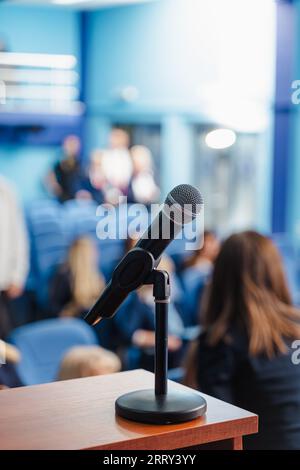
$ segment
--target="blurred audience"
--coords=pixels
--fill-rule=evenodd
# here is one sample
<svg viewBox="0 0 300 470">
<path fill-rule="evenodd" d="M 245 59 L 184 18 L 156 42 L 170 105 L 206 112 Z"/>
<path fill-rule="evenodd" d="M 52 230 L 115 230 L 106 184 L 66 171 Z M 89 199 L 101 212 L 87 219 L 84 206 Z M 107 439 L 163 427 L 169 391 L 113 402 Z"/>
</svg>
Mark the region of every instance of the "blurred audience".
<svg viewBox="0 0 300 470">
<path fill-rule="evenodd" d="M 300 334 L 300 313 L 293 306 L 284 275 L 280 255 L 271 241 L 258 233 L 249 231 L 233 235 L 221 245 L 214 231 L 206 230 L 202 246 L 182 261 L 184 253 L 175 253 L 173 259 L 164 254 L 158 267 L 169 272 L 171 283 L 171 301 L 169 305 L 169 325 L 168 336 L 170 369 L 181 365 L 192 335 L 186 333 L 194 329 L 199 336 L 190 349 L 187 371 L 187 383 L 206 393 L 254 412 L 260 416 L 260 434 L 245 438 L 245 447 L 262 449 L 300 449 L 300 369 L 293 364 L 291 344 Z M 119 203 L 119 196 L 128 196 L 128 201 L 149 204 L 158 200 L 159 190 L 155 182 L 152 155 L 143 145 L 134 145 L 129 152 L 129 134 L 121 129 L 112 129 L 109 149 L 92 151 L 89 168 L 85 173 L 80 164 L 80 142 L 77 136 L 68 136 L 63 143 L 63 158 L 55 166 L 48 179 L 49 187 L 61 202 L 76 198 L 94 199 L 99 205 L 108 202 Z M 121 359 L 125 369 L 137 367 L 153 370 L 155 338 L 155 309 L 152 286 L 144 286 L 129 295 L 114 318 L 108 322 L 101 322 L 96 328 L 101 347 L 76 347 L 69 351 L 62 361 L 58 379 L 62 380 L 116 372 L 121 369 Z M 105 285 L 104 277 L 99 270 L 99 246 L 84 235 L 71 243 L 64 263 L 54 273 L 49 284 L 49 303 L 52 315 L 62 317 L 81 317 L 98 298 Z M 0 339 L 7 337 L 12 327 L 12 300 L 22 294 L 28 271 L 28 245 L 22 212 L 9 182 L 0 176 L 0 215 L 2 226 L 0 233 Z M 6 346 L 6 363 L 0 367 L 0 389 L 22 385 L 17 375 L 15 365 L 19 360 L 19 353 L 12 347 Z M 126 251 L 134 247 L 135 239 L 127 239 Z M 66 235 L 67 245 L 73 237 Z M 68 204 L 59 207 L 68 211 Z M 62 242 L 62 255 L 65 249 Z"/>
<path fill-rule="evenodd" d="M 23 292 L 29 268 L 29 251 L 26 228 L 22 211 L 17 199 L 16 193 L 11 185 L 4 177 L 0 175 L 0 218 L 1 222 L 0 239 L 0 257 L 1 261 L 0 266 L 0 339 L 6 337 L 13 325 L 12 324 L 10 312 L 10 301 L 20 296 Z"/>
<path fill-rule="evenodd" d="M 101 347 L 97 346 L 77 346 L 70 349 L 63 358 L 58 375 L 58 380 L 65 380 L 95 376 L 109 374 L 121 371 L 121 362 L 116 354 Z"/>
<path fill-rule="evenodd" d="M 212 280 L 205 295 L 202 308 L 203 330 L 190 355 L 187 377 L 188 384 L 197 386 L 199 390 L 258 414 L 259 418 L 259 433 L 244 438 L 245 449 L 300 449 L 300 367 L 293 364 L 291 343 L 300 337 L 300 313 L 292 304 L 279 252 L 271 240 L 255 232 L 249 231 L 233 235 L 224 243 L 216 260 Z"/>
<path fill-rule="evenodd" d="M 123 196 L 127 196 L 130 203 L 137 202 L 147 204 L 158 201 L 160 191 L 154 180 L 153 162 L 151 153 L 147 147 L 140 145 L 134 145 L 129 152 L 129 135 L 125 130 L 116 128 L 111 131 L 108 149 L 96 149 L 92 152 L 87 170 L 83 169 L 80 163 L 80 156 L 81 144 L 79 138 L 74 135 L 67 136 L 63 143 L 63 155 L 46 178 L 46 184 L 50 191 L 62 202 L 72 199 L 93 199 L 99 204 L 105 203 L 118 204 Z"/>
<path fill-rule="evenodd" d="M 128 190 L 128 202 L 136 203 L 149 204 L 157 201 L 159 197 L 160 193 L 159 189 L 155 182 L 154 177 L 153 161 L 151 153 L 149 149 L 142 145 L 134 145 L 130 150 L 132 160 L 133 170 L 132 178 L 131 178 Z"/>
<path fill-rule="evenodd" d="M 62 202 L 75 198 L 76 194 L 82 189 L 82 184 L 84 176 L 81 167 L 79 159 L 80 157 L 81 146 L 80 139 L 75 135 L 68 135 L 63 142 L 63 153 L 62 158 L 55 165 L 53 169 L 48 176 L 46 182 L 51 192 Z"/>
<path fill-rule="evenodd" d="M 50 286 L 50 303 L 53 314 L 63 317 L 67 316 L 69 317 L 80 316 L 87 311 L 96 300 L 104 287 L 104 279 L 98 268 L 98 254 L 95 246 L 92 240 L 86 237 L 82 237 L 73 242 L 69 252 L 67 261 L 60 267 L 53 277 Z"/>
</svg>

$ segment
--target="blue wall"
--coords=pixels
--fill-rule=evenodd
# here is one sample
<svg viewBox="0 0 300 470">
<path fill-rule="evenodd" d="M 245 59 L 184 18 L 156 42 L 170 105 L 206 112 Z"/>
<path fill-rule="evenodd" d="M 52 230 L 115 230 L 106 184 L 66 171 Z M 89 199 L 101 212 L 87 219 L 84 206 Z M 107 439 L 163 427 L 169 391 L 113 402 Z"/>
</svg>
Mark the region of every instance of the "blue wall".
<svg viewBox="0 0 300 470">
<path fill-rule="evenodd" d="M 86 89 L 88 150 L 93 147 L 105 145 L 111 122 L 142 123 L 162 124 L 162 171 L 161 180 L 163 187 L 163 192 L 167 192 L 171 187 L 183 181 L 192 182 L 192 149 L 188 139 L 190 127 L 187 117 L 190 113 L 200 114 L 196 101 L 199 83 L 209 79 L 214 72 L 204 55 L 201 47 L 195 52 L 195 44 L 205 41 L 205 33 L 201 27 L 195 28 L 191 21 L 194 2 L 173 2 L 166 1 L 108 9 L 88 14 L 86 29 L 87 56 Z M 132 103 L 121 102 L 118 98 L 118 91 L 126 86 L 135 86 L 139 93 L 137 101 Z M 216 44 L 212 42 L 209 49 L 212 54 Z M 201 69 L 201 80 L 198 79 Z"/>
<path fill-rule="evenodd" d="M 9 52 L 26 52 L 64 54 L 73 54 L 80 59 L 80 40 L 79 13 L 69 9 L 57 8 L 20 6 L 0 4 L 0 37 L 5 43 Z M 41 147 L 25 145 L 19 146 L 9 146 L 0 144 L 0 172 L 6 175 L 16 183 L 23 200 L 28 201 L 43 194 L 41 182 L 58 153 L 58 147 Z"/>
<path fill-rule="evenodd" d="M 44 184 L 44 178 L 58 157 L 58 148 L 53 147 L 27 146 L 18 147 L 14 145 L 0 145 L 0 173 L 13 182 L 20 197 L 25 204 L 33 199 L 42 197 L 47 195 Z"/>
<path fill-rule="evenodd" d="M 85 124 L 86 150 L 105 145 L 111 125 L 116 122 L 139 124 L 160 124 L 162 129 L 161 178 L 164 194 L 174 185 L 182 181 L 193 182 L 193 146 L 191 125 L 206 122 L 220 122 L 214 116 L 215 112 L 223 111 L 223 103 L 208 103 L 215 94 L 207 90 L 211 86 L 225 85 L 224 95 L 229 101 L 240 92 L 243 97 L 249 92 L 252 100 L 259 100 L 267 95 L 265 109 L 269 112 L 272 89 L 271 81 L 264 75 L 265 63 L 269 61 L 272 35 L 266 28 L 272 21 L 269 10 L 257 0 L 241 5 L 242 2 L 206 0 L 162 0 L 138 5 L 110 8 L 82 13 L 69 9 L 59 8 L 25 7 L 6 5 L 0 5 L 0 37 L 4 37 L 10 50 L 35 52 L 70 53 L 80 57 L 80 44 L 85 52 L 84 97 L 88 106 Z M 22 149 L 17 148 L 17 157 L 10 149 L 3 147 L 0 153 L 0 169 L 10 174 L 9 167 L 15 168 L 14 158 L 18 159 L 21 175 L 28 175 L 27 158 L 21 159 Z M 35 179 L 30 188 L 26 188 L 26 199 L 31 198 L 40 192 L 40 179 L 44 174 L 58 149 L 49 148 L 49 156 L 42 158 L 48 148 L 42 148 L 40 152 L 43 163 L 39 162 Z M 269 184 L 270 151 L 269 138 L 261 144 L 263 162 L 259 169 L 257 193 L 261 193 Z M 118 89 L 129 85 L 135 86 L 139 92 L 139 98 L 130 104 L 118 100 Z M 264 229 L 269 225 L 270 200 L 264 196 L 264 203 L 259 204 L 259 219 Z M 23 156 L 30 154 L 30 147 L 26 147 Z M 254 71 L 264 64 L 259 75 Z M 257 33 L 253 37 L 253 24 Z M 242 108 L 245 118 L 249 114 Z M 34 150 L 35 159 L 39 152 Z"/>
<path fill-rule="evenodd" d="M 78 13 L 69 9 L 45 7 L 27 7 L 5 4 L 0 4 L 0 36 L 6 44 L 8 51 L 15 52 L 34 52 L 60 54 L 70 54 L 79 55 L 80 41 L 78 26 L 79 22 L 78 17 Z"/>
<path fill-rule="evenodd" d="M 86 86 L 87 118 L 86 123 L 87 149 L 105 145 L 111 122 L 120 122 L 136 124 L 159 123 L 162 127 L 161 179 L 164 194 L 174 185 L 184 181 L 193 183 L 193 148 L 191 124 L 219 122 L 218 117 L 226 108 L 221 100 L 217 100 L 211 87 L 223 87 L 221 98 L 227 98 L 231 105 L 240 95 L 244 100 L 249 92 L 251 103 L 265 103 L 264 113 L 269 116 L 268 128 L 260 141 L 258 174 L 256 194 L 265 194 L 257 203 L 257 227 L 263 230 L 269 230 L 271 221 L 271 196 L 272 137 L 273 57 L 272 50 L 274 39 L 272 28 L 274 23 L 272 6 L 262 5 L 262 1 L 236 2 L 229 0 L 223 2 L 191 0 L 166 0 L 157 2 L 108 9 L 87 13 L 85 28 L 85 42 L 88 46 L 86 60 Z M 130 103 L 121 102 L 118 98 L 118 90 L 127 85 L 134 85 L 139 91 L 138 99 Z M 237 105 L 246 120 L 249 114 L 244 106 Z M 255 73 L 259 67 L 260 74 Z"/>
<path fill-rule="evenodd" d="M 139 91 L 139 107 L 149 107 L 160 111 L 178 107 L 186 109 L 194 108 L 199 84 L 209 80 L 216 75 L 214 60 L 207 57 L 217 57 L 218 41 L 211 35 L 207 38 L 207 28 L 203 29 L 203 20 L 195 10 L 195 2 L 165 0 L 159 2 L 108 9 L 90 13 L 88 25 L 89 47 L 87 60 L 88 66 L 88 80 L 87 102 L 93 106 L 111 105 L 114 100 L 114 92 L 124 85 L 135 85 Z M 213 13 L 205 5 L 204 10 L 207 21 L 213 23 Z M 209 39 L 209 47 L 201 47 L 204 42 Z M 198 26 L 195 21 L 196 15 Z"/>
</svg>

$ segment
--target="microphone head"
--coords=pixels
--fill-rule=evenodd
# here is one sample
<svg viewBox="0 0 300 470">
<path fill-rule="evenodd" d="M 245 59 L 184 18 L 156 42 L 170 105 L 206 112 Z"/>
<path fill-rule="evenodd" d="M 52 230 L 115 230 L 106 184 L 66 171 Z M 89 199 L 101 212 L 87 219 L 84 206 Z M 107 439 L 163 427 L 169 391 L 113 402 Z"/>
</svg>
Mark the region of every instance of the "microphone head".
<svg viewBox="0 0 300 470">
<path fill-rule="evenodd" d="M 169 206 L 169 207 L 173 206 L 177 207 L 177 212 L 181 212 L 181 216 L 184 215 L 184 223 L 187 223 L 194 219 L 198 215 L 199 215 L 202 209 L 204 204 L 204 200 L 202 195 L 198 189 L 191 185 L 187 184 L 180 184 L 172 189 L 167 196 L 165 200 L 165 205 Z M 179 217 L 179 213 L 177 214 Z"/>
</svg>

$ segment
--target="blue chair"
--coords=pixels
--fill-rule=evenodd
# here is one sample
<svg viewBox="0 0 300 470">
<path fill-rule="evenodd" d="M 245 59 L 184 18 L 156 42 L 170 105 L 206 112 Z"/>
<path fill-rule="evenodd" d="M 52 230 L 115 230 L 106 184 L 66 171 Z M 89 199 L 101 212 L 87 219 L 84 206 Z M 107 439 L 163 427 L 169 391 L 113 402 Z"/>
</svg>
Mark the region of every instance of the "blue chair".
<svg viewBox="0 0 300 470">
<path fill-rule="evenodd" d="M 38 302 L 41 306 L 47 302 L 47 283 L 53 271 L 64 259 L 66 255 L 68 246 L 68 228 L 65 222 L 64 213 L 61 204 L 54 200 L 48 199 L 35 202 L 27 209 L 27 218 L 28 228 L 31 245 L 31 285 L 36 290 Z"/>
<path fill-rule="evenodd" d="M 115 266 L 122 256 L 124 251 L 124 240 L 114 239 L 101 239 L 97 233 L 97 226 L 99 219 L 96 214 L 97 204 L 93 201 L 70 200 L 64 203 L 65 223 L 69 228 L 71 236 L 72 237 L 69 242 L 70 245 L 74 239 L 84 236 L 88 236 L 96 242 L 96 245 L 100 252 L 100 261 L 99 268 L 107 279 L 109 278 L 113 268 Z"/>
<path fill-rule="evenodd" d="M 100 254 L 99 259 L 99 268 L 107 280 L 109 279 L 113 271 L 113 270 L 124 254 L 125 250 L 125 241 L 117 239 L 101 239 L 97 241 L 97 246 L 99 250 Z"/>
<path fill-rule="evenodd" d="M 185 369 L 182 367 L 175 367 L 177 368 L 169 369 L 168 372 L 168 379 L 178 383 L 182 383 L 185 375 Z"/>
<path fill-rule="evenodd" d="M 23 326 L 16 329 L 11 333 L 9 340 L 12 343 L 20 350 L 22 356 L 22 360 L 17 366 L 17 371 L 21 380 L 24 385 L 31 385 L 51 382 L 56 379 L 59 369 L 60 363 L 65 353 L 72 347 L 78 345 L 94 345 L 98 344 L 97 337 L 93 329 L 82 320 L 78 319 L 51 319 L 41 321 Z"/>
<path fill-rule="evenodd" d="M 91 236 L 92 238 L 96 238 L 97 217 L 96 215 L 97 205 L 94 201 L 86 200 L 70 200 L 65 202 L 63 206 L 65 223 L 69 228 L 72 239 L 75 239 L 84 236 Z"/>
</svg>

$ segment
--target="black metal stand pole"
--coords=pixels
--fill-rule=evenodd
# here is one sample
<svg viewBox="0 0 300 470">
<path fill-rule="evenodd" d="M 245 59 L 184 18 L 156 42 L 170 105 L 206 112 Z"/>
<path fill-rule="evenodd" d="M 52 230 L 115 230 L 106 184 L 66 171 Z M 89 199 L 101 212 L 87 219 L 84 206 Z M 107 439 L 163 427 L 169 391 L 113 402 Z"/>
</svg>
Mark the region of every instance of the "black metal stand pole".
<svg viewBox="0 0 300 470">
<path fill-rule="evenodd" d="M 203 415 L 206 410 L 206 402 L 201 396 L 192 390 L 185 389 L 179 390 L 177 388 L 171 389 L 168 393 L 167 386 L 168 356 L 168 306 L 170 294 L 169 276 L 167 272 L 154 269 L 143 283 L 153 285 L 153 294 L 155 302 L 155 313 L 156 317 L 155 334 L 155 390 L 151 389 L 139 390 L 123 395 L 116 400 L 115 408 L 118 415 L 124 418 L 139 422 L 158 424 L 178 423 L 191 420 Z"/>
<path fill-rule="evenodd" d="M 156 322 L 155 333 L 155 395 L 167 395 L 167 383 L 168 361 L 168 300 L 162 301 L 157 300 L 155 304 L 156 308 L 156 317 L 155 324 Z"/>
</svg>

